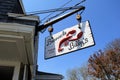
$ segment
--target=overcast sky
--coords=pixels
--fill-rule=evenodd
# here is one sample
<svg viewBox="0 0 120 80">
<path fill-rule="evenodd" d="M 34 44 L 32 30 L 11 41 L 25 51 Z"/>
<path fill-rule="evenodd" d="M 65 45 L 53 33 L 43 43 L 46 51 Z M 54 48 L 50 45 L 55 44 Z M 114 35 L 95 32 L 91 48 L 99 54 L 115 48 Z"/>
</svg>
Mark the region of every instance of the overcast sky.
<svg viewBox="0 0 120 80">
<path fill-rule="evenodd" d="M 39 40 L 38 65 L 40 71 L 48 72 L 52 73 L 56 73 L 61 74 L 66 77 L 66 74 L 67 70 L 72 69 L 77 67 L 81 67 L 82 65 L 87 63 L 89 57 L 96 51 L 100 49 L 104 49 L 105 45 L 113 40 L 117 38 L 120 38 L 120 0 L 85 0 L 87 1 L 81 4 L 82 5 L 86 7 L 86 8 L 84 12 L 82 14 L 82 21 L 84 21 L 89 20 L 93 34 L 96 45 L 91 47 L 80 50 L 64 55 L 46 60 L 44 60 L 44 51 L 45 37 L 49 36 L 48 30 L 47 30 L 43 33 L 39 33 Z M 61 8 L 61 6 L 68 2 L 70 3 L 65 6 L 66 7 L 73 6 L 81 1 L 79 0 L 23 0 L 24 6 L 26 13 L 31 12 L 43 10 L 55 9 L 56 8 Z M 53 25 L 54 29 L 53 34 L 58 33 L 58 32 L 70 27 L 71 27 L 77 24 L 76 15 L 76 14 L 73 15 Z M 43 19 L 49 14 L 40 14 L 36 16 L 39 16 L 40 20 L 42 20 L 40 24 L 44 23 L 49 17 L 47 17 L 44 21 Z M 50 17 L 54 16 L 57 13 L 53 13 Z"/>
</svg>

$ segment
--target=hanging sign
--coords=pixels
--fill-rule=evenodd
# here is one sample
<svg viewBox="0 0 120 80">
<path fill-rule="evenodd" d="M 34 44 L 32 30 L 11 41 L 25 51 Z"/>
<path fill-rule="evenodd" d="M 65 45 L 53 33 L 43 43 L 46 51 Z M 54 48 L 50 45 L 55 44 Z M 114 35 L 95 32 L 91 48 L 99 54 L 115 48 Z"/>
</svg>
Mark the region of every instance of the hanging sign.
<svg viewBox="0 0 120 80">
<path fill-rule="evenodd" d="M 74 51 L 85 48 L 91 46 L 95 45 L 94 44 L 94 42 L 92 34 L 90 27 L 89 21 L 85 21 L 85 22 L 80 23 L 80 26 L 81 28 L 78 27 L 78 25 L 76 25 L 70 28 L 68 28 L 64 30 L 53 35 L 52 34 L 52 39 L 49 35 L 49 37 L 46 37 L 45 42 L 45 59 L 48 59 L 49 58 L 58 56 L 64 54 Z"/>
</svg>

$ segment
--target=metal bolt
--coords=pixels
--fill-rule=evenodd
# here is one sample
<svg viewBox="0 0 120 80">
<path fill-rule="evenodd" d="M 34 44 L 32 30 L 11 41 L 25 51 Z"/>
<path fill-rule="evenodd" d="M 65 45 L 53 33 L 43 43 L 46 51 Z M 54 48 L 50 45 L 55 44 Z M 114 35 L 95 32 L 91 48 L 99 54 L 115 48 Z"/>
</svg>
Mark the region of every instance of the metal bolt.
<svg viewBox="0 0 120 80">
<path fill-rule="evenodd" d="M 77 14 L 76 17 L 76 19 L 81 21 L 81 17 L 82 18 L 80 14 Z"/>
<path fill-rule="evenodd" d="M 48 28 L 49 33 L 50 32 L 53 32 L 53 27 L 52 26 Z"/>
</svg>

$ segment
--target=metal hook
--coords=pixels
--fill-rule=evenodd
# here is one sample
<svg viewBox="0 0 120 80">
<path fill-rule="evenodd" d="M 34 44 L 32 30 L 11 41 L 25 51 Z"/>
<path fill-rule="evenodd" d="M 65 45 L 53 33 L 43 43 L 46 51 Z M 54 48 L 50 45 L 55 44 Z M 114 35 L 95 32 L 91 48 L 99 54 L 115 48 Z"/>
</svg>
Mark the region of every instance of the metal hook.
<svg viewBox="0 0 120 80">
<path fill-rule="evenodd" d="M 82 19 L 81 15 L 77 13 L 76 18 L 78 22 L 78 28 L 81 29 L 80 24 Z"/>
<path fill-rule="evenodd" d="M 49 32 L 52 39 L 53 39 L 52 33 L 53 31 L 53 26 L 51 25 L 48 29 Z"/>
</svg>

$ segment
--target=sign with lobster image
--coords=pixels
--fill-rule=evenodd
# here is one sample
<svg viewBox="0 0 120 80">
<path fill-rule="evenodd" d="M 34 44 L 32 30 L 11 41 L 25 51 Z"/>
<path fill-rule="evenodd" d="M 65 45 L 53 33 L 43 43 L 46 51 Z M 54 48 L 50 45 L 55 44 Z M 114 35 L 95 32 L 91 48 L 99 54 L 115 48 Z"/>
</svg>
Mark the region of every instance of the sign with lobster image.
<svg viewBox="0 0 120 80">
<path fill-rule="evenodd" d="M 89 21 L 85 21 L 85 22 L 80 23 L 80 29 L 78 25 L 76 25 L 70 28 L 68 28 L 64 30 L 53 35 L 51 36 L 53 37 L 48 36 L 50 37 L 46 37 L 45 42 L 45 59 L 46 59 L 58 56 L 64 54 L 78 50 L 91 46 L 95 45 L 94 44 L 94 41 L 90 27 Z"/>
</svg>

